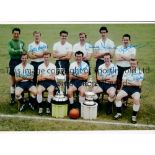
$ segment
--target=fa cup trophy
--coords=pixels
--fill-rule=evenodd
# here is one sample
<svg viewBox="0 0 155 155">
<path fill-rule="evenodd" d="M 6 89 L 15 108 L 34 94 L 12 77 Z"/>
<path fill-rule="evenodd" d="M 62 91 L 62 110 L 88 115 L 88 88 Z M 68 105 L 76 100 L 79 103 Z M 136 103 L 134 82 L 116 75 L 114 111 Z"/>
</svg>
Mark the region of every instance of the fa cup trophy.
<svg viewBox="0 0 155 155">
<path fill-rule="evenodd" d="M 53 97 L 52 110 L 52 117 L 61 118 L 63 118 L 67 116 L 68 108 L 68 99 L 67 97 L 64 93 L 64 92 L 66 88 L 65 81 L 66 83 L 66 76 L 63 68 L 59 68 L 58 71 L 58 73 L 55 78 L 58 86 L 58 91 L 57 91 L 55 96 Z"/>
</svg>

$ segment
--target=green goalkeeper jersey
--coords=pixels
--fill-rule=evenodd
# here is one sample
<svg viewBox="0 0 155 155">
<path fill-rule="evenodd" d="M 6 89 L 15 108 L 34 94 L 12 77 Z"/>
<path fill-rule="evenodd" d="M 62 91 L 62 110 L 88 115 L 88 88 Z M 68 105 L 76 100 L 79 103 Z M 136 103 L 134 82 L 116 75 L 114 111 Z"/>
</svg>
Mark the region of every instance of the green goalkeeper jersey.
<svg viewBox="0 0 155 155">
<path fill-rule="evenodd" d="M 26 51 L 24 47 L 25 43 L 23 41 L 19 40 L 13 40 L 13 39 L 9 41 L 8 44 L 8 51 L 11 59 L 20 59 L 21 58 L 21 54 L 24 52 L 26 52 Z"/>
</svg>

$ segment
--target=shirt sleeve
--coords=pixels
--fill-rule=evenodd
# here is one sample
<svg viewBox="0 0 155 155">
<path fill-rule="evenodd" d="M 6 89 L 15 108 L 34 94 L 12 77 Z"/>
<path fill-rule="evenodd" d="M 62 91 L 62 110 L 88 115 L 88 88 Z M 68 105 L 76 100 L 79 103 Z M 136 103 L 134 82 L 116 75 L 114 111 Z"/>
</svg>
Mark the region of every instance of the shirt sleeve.
<svg viewBox="0 0 155 155">
<path fill-rule="evenodd" d="M 69 72 L 69 73 L 74 74 L 74 70 L 75 70 L 72 63 L 71 65 L 70 63 Z"/>
<path fill-rule="evenodd" d="M 48 49 L 48 48 L 47 44 L 44 44 L 44 46 L 43 51 L 47 51 Z"/>
<path fill-rule="evenodd" d="M 53 46 L 53 51 L 57 51 L 57 44 L 55 42 Z"/>
<path fill-rule="evenodd" d="M 133 57 L 137 56 L 136 55 L 136 49 L 134 48 L 132 48 L 131 55 Z"/>
<path fill-rule="evenodd" d="M 30 76 L 33 78 L 34 76 L 34 66 L 31 66 Z"/>
<path fill-rule="evenodd" d="M 74 54 L 77 50 L 77 46 L 76 45 L 77 44 L 73 45 L 73 52 Z"/>
<path fill-rule="evenodd" d="M 84 68 L 84 73 L 89 73 L 89 67 L 87 63 Z"/>
<path fill-rule="evenodd" d="M 115 64 L 113 72 L 113 76 L 117 77 L 118 73 L 118 68 Z"/>
<path fill-rule="evenodd" d="M 69 45 L 69 50 L 68 48 L 69 53 L 70 51 L 73 52 L 73 47 L 70 43 Z"/>
<path fill-rule="evenodd" d="M 96 42 L 94 47 L 94 51 L 97 52 L 99 52 L 100 48 L 98 42 Z"/>
<path fill-rule="evenodd" d="M 87 47 L 88 49 L 88 53 L 91 54 L 93 53 L 93 49 L 91 44 L 86 45 L 89 47 Z"/>
<path fill-rule="evenodd" d="M 32 45 L 30 43 L 28 46 L 28 52 L 32 52 Z"/>
</svg>

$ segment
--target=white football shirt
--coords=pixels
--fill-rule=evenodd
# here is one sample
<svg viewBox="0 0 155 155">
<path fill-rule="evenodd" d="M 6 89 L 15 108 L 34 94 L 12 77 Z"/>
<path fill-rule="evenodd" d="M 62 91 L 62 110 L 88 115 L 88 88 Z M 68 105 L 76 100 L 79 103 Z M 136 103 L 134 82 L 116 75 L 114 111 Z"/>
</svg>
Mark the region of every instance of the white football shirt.
<svg viewBox="0 0 155 155">
<path fill-rule="evenodd" d="M 53 63 L 49 63 L 48 67 L 47 65 L 46 67 L 45 63 L 43 63 L 39 65 L 38 70 L 38 75 L 46 76 L 55 75 L 56 75 L 56 67 Z"/>
<path fill-rule="evenodd" d="M 54 43 L 53 47 L 53 51 L 57 52 L 55 53 L 63 54 L 67 54 L 68 52 L 72 52 L 72 44 L 68 43 L 70 42 L 65 42 L 65 44 L 61 44 L 60 40 L 59 42 Z"/>
<path fill-rule="evenodd" d="M 82 51 L 84 54 L 84 56 L 87 56 L 87 54 L 92 54 L 93 53 L 93 49 L 91 44 L 87 43 L 86 43 L 83 45 L 80 44 L 80 42 L 75 44 L 74 43 L 73 49 L 73 53 L 77 52 L 78 51 Z"/>
<path fill-rule="evenodd" d="M 17 65 L 14 70 L 15 74 L 16 77 L 20 77 L 24 78 L 29 77 L 33 78 L 34 74 L 34 68 L 31 64 L 27 63 L 25 67 L 23 67 L 22 63 L 18 65 Z M 23 80 L 23 82 L 25 81 L 29 81 L 27 80 Z"/>
<path fill-rule="evenodd" d="M 28 52 L 35 53 L 40 53 L 46 51 L 47 51 L 47 45 L 48 44 L 41 42 L 38 44 L 37 44 L 34 42 L 33 42 L 29 44 L 28 47 Z M 30 61 L 38 62 L 42 62 L 43 60 L 43 58 L 36 58 L 38 59 L 33 59 Z"/>
<path fill-rule="evenodd" d="M 107 53 L 112 52 L 112 54 L 115 48 L 115 45 L 113 41 L 107 38 L 104 42 L 102 39 L 101 39 L 96 42 L 95 45 L 94 50 L 95 48 L 95 52 L 103 53 Z M 103 61 L 103 58 L 99 58 L 102 59 Z"/>
<path fill-rule="evenodd" d="M 107 66 L 104 64 L 100 65 L 98 69 L 98 75 L 104 78 L 109 77 L 109 78 L 116 77 L 117 77 L 118 73 L 118 69 L 117 65 L 116 65 L 112 63 L 108 66 L 108 69 Z"/>
<path fill-rule="evenodd" d="M 119 54 L 123 55 L 129 58 L 134 58 L 136 55 L 136 49 L 131 45 L 130 45 L 126 48 L 122 45 L 121 45 L 117 47 L 115 51 L 115 56 Z M 130 67 L 130 65 L 129 61 L 116 61 L 116 64 L 121 67 Z"/>
<path fill-rule="evenodd" d="M 134 82 L 143 81 L 144 77 L 144 73 L 138 68 L 136 68 L 133 72 L 129 69 L 125 71 L 124 72 L 122 79 L 125 80 L 127 80 L 129 82 Z"/>
<path fill-rule="evenodd" d="M 83 61 L 82 61 L 80 65 L 78 65 L 76 61 L 74 63 L 73 61 L 70 65 L 69 70 L 70 73 L 77 76 L 78 75 L 80 75 L 84 73 L 89 73 L 89 67 L 87 63 Z"/>
</svg>

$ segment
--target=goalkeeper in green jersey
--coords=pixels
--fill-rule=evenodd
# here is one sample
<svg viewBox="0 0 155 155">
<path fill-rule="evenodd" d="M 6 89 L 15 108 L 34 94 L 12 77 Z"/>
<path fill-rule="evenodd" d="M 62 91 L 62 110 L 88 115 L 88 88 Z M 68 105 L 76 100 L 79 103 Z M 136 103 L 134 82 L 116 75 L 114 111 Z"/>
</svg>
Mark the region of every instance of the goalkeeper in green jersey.
<svg viewBox="0 0 155 155">
<path fill-rule="evenodd" d="M 24 42 L 19 39 L 20 34 L 21 30 L 19 28 L 15 28 L 13 29 L 12 30 L 12 38 L 8 43 L 8 50 L 10 57 L 9 67 L 9 71 L 11 83 L 10 91 L 11 95 L 11 100 L 10 104 L 14 104 L 15 102 L 15 74 L 14 69 L 17 65 L 21 63 L 21 56 L 23 52 L 27 52 L 26 51 L 24 47 Z"/>
</svg>

